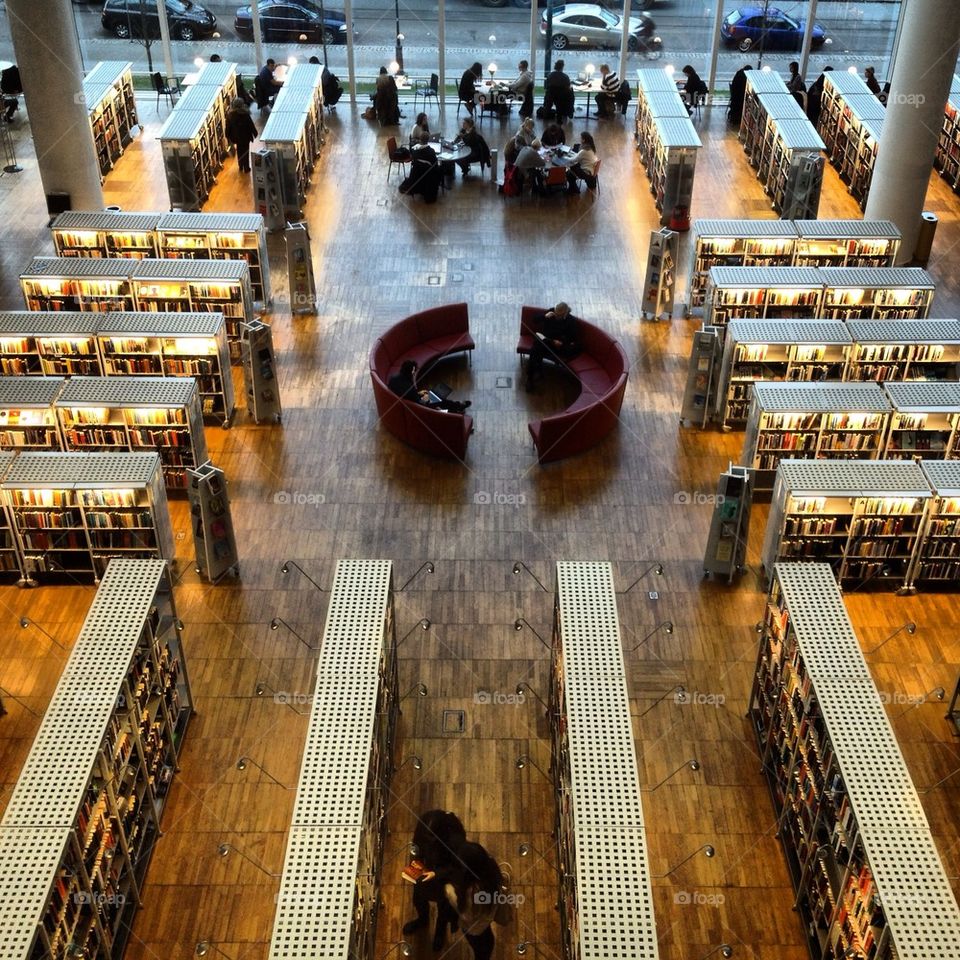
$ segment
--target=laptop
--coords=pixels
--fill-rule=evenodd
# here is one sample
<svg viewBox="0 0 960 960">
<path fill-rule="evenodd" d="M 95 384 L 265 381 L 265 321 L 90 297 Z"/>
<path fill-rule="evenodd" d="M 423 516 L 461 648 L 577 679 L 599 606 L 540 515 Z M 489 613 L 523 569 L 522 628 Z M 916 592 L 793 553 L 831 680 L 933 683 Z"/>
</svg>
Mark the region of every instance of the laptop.
<svg viewBox="0 0 960 960">
<path fill-rule="evenodd" d="M 447 384 L 440 382 L 431 387 L 428 392 L 431 402 L 437 403 L 444 402 L 452 392 L 452 388 Z"/>
</svg>

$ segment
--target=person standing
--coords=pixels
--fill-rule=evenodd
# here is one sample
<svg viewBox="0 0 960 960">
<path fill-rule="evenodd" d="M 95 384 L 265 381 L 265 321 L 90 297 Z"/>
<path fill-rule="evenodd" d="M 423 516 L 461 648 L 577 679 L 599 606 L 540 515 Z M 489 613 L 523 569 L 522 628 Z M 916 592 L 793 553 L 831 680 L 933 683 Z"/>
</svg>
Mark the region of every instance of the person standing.
<svg viewBox="0 0 960 960">
<path fill-rule="evenodd" d="M 527 59 L 518 62 L 518 77 L 508 85 L 509 92 L 515 96 L 522 98 L 522 102 L 519 113 L 521 118 L 530 118 L 533 114 L 533 97 L 534 77 L 529 68 Z"/>
<path fill-rule="evenodd" d="M 864 71 L 864 80 L 871 93 L 878 97 L 882 94 L 882 89 L 875 75 L 875 68 L 872 66 L 867 66 Z"/>
<path fill-rule="evenodd" d="M 827 65 L 823 69 L 821 74 L 809 88 L 807 102 L 807 116 L 811 123 L 816 127 L 821 113 L 823 93 L 826 73 L 833 71 L 834 67 Z"/>
<path fill-rule="evenodd" d="M 471 117 L 474 115 L 475 105 L 475 83 L 481 79 L 482 75 L 482 66 L 480 62 L 475 62 L 462 74 L 458 87 L 458 92 L 459 100 L 466 105 L 468 112 Z"/>
<path fill-rule="evenodd" d="M 565 64 L 562 59 L 555 62 L 554 69 L 548 76 L 545 85 L 543 109 L 545 120 L 550 120 L 549 114 L 551 110 L 556 110 L 556 121 L 561 124 L 573 115 L 575 96 L 570 78 L 564 71 Z"/>
<path fill-rule="evenodd" d="M 799 63 L 795 61 L 789 63 L 789 75 L 786 82 L 787 89 L 794 97 L 802 108 L 806 108 L 806 84 L 799 71 Z"/>
<path fill-rule="evenodd" d="M 561 301 L 551 310 L 545 313 L 538 324 L 539 329 L 533 340 L 527 367 L 526 390 L 532 392 L 535 380 L 541 376 L 544 359 L 550 359 L 557 363 L 573 358 L 580 352 L 579 333 L 578 329 L 579 319 L 572 314 L 568 304 Z"/>
<path fill-rule="evenodd" d="M 455 912 L 461 929 L 473 952 L 474 960 L 490 960 L 495 946 L 495 938 L 491 925 L 497 917 L 502 903 L 503 876 L 496 861 L 480 844 L 469 841 L 458 847 L 454 875 L 443 887 L 449 905 Z"/>
<path fill-rule="evenodd" d="M 247 103 L 242 99 L 238 97 L 233 100 L 225 122 L 225 134 L 230 143 L 235 146 L 237 155 L 238 167 L 241 173 L 250 173 L 251 169 L 250 160 L 250 145 L 258 138 L 258 131 L 252 119 Z"/>
<path fill-rule="evenodd" d="M 399 108 L 398 89 L 394 77 L 387 71 L 386 67 L 381 66 L 376 83 L 376 91 L 374 95 L 374 107 L 381 126 L 389 126 L 398 125 L 403 115 Z"/>
<path fill-rule="evenodd" d="M 730 124 L 739 128 L 741 123 L 747 82 L 746 73 L 753 68 L 748 64 L 740 68 L 734 75 L 730 83 L 730 102 L 727 113 L 727 117 Z"/>
</svg>

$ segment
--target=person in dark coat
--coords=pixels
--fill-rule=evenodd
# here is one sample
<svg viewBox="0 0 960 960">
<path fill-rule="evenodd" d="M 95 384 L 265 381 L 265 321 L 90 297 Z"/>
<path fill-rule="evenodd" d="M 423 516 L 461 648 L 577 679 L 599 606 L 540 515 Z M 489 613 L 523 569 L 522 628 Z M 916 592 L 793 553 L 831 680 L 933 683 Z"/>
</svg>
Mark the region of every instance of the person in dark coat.
<svg viewBox="0 0 960 960">
<path fill-rule="evenodd" d="M 411 144 L 410 157 L 411 168 L 409 176 L 400 185 L 401 192 L 412 195 L 420 194 L 427 203 L 432 203 L 437 200 L 442 172 L 438 160 L 437 154 L 429 142 L 429 133 L 420 135 L 419 142 Z M 416 398 L 406 397 L 406 399 L 418 399 Z"/>
<path fill-rule="evenodd" d="M 565 134 L 561 126 L 554 122 L 547 125 L 540 139 L 541 143 L 544 147 L 550 147 L 564 145 L 566 142 Z"/>
<path fill-rule="evenodd" d="M 727 117 L 730 124 L 738 128 L 741 124 L 747 80 L 746 73 L 753 68 L 748 64 L 740 68 L 734 75 L 730 83 L 730 102 L 727 113 Z"/>
<path fill-rule="evenodd" d="M 816 127 L 818 123 L 821 112 L 825 78 L 825 74 L 832 71 L 833 67 L 828 65 L 823 68 L 823 72 L 811 85 L 807 93 L 807 116 L 811 123 Z"/>
<path fill-rule="evenodd" d="M 543 109 L 546 118 L 551 110 L 556 110 L 556 121 L 561 124 L 573 116 L 575 95 L 570 78 L 564 71 L 565 64 L 563 60 L 557 60 L 554 65 L 554 69 L 546 78 Z"/>
<path fill-rule="evenodd" d="M 504 880 L 497 861 L 478 843 L 467 841 L 457 848 L 456 867 L 452 877 L 444 886 L 446 897 L 451 907 L 455 909 L 458 922 L 465 938 L 472 948 L 474 960 L 490 960 L 495 946 L 495 938 L 491 925 L 496 918 L 501 899 Z"/>
<path fill-rule="evenodd" d="M 475 62 L 462 74 L 458 87 L 458 94 L 459 100 L 465 104 L 471 117 L 473 116 L 475 108 L 475 88 L 474 84 L 482 78 L 482 66 L 480 62 Z"/>
<path fill-rule="evenodd" d="M 247 173 L 251 172 L 250 159 L 250 144 L 258 138 L 258 132 L 250 114 L 249 108 L 245 101 L 238 97 L 233 100 L 225 121 L 225 134 L 230 143 L 234 145 L 236 149 L 238 165 L 240 172 Z"/>
<path fill-rule="evenodd" d="M 700 97 L 706 96 L 709 91 L 707 85 L 698 74 L 692 65 L 687 64 L 682 69 L 682 73 L 686 76 L 686 80 L 682 88 L 682 93 L 689 112 L 691 112 L 692 108 L 697 102 Z"/>
<path fill-rule="evenodd" d="M 394 77 L 388 73 L 386 67 L 381 67 L 376 83 L 376 91 L 374 95 L 374 107 L 381 126 L 387 126 L 398 125 L 402 115 L 399 108 L 398 91 Z"/>
<path fill-rule="evenodd" d="M 553 310 L 545 312 L 538 325 L 539 335 L 534 337 L 527 365 L 526 391 L 531 392 L 534 386 L 534 381 L 541 376 L 544 359 L 550 359 L 556 362 L 574 358 L 580 351 L 579 332 L 579 319 L 572 314 L 568 305 L 564 302 L 558 302 Z"/>
<path fill-rule="evenodd" d="M 474 122 L 471 118 L 464 118 L 461 129 L 457 139 L 470 149 L 470 154 L 462 160 L 458 161 L 463 177 L 467 176 L 471 164 L 479 163 L 482 171 L 484 166 L 490 164 L 491 156 L 489 147 L 482 135 L 476 130 Z"/>
</svg>

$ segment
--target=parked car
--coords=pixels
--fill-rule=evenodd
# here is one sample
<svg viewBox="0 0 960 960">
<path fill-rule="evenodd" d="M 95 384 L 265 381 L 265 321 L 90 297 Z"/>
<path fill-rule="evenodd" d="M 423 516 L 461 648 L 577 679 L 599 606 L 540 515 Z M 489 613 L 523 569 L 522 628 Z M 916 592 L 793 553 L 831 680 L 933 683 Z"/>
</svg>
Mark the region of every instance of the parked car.
<svg viewBox="0 0 960 960">
<path fill-rule="evenodd" d="M 101 21 L 104 28 L 121 39 L 146 36 L 154 39 L 160 36 L 158 7 L 154 0 L 106 0 L 101 13 Z M 211 36 L 217 30 L 217 21 L 213 13 L 191 0 L 165 0 L 166 13 L 172 38 L 188 41 Z"/>
<path fill-rule="evenodd" d="M 762 43 L 763 49 L 801 49 L 806 24 L 804 20 L 798 20 L 773 7 L 767 8 L 765 16 L 762 6 L 746 6 L 735 10 L 725 17 L 721 25 L 721 37 L 727 45 L 736 45 L 740 51 L 745 52 Z M 812 48 L 817 48 L 831 42 L 827 37 L 824 27 L 814 22 L 811 41 Z"/>
<path fill-rule="evenodd" d="M 531 5 L 531 0 L 482 0 L 484 5 L 490 7 L 502 7 L 510 3 L 516 7 L 529 9 Z M 631 0 L 631 10 L 644 10 L 651 9 L 658 0 Z M 603 0 L 602 5 L 614 12 L 620 12 L 622 8 L 622 0 Z M 546 0 L 538 0 L 538 7 L 546 6 Z"/>
<path fill-rule="evenodd" d="M 569 46 L 598 47 L 618 49 L 621 43 L 622 31 L 622 16 L 611 12 L 596 4 L 576 4 L 555 5 L 553 12 L 552 45 L 554 49 L 564 49 Z M 654 24 L 650 17 L 642 13 L 628 20 L 628 46 L 630 50 L 642 49 L 654 32 Z M 540 31 L 544 36 L 547 31 L 547 11 L 541 15 Z"/>
<path fill-rule="evenodd" d="M 306 42 L 346 43 L 347 35 L 346 19 L 342 12 L 331 10 L 325 6 L 322 15 L 320 8 L 308 0 L 260 0 L 258 5 L 263 39 L 267 41 L 296 41 L 304 36 Z M 252 8 L 248 6 L 237 9 L 234 24 L 237 35 L 244 39 L 253 39 Z"/>
</svg>

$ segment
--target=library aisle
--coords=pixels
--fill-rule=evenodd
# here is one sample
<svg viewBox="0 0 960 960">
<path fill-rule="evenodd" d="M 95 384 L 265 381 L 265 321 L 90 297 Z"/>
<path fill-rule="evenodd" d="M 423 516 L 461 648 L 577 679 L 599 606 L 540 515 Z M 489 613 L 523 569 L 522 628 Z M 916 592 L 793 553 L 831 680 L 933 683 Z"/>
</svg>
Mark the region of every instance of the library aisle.
<svg viewBox="0 0 960 960">
<path fill-rule="evenodd" d="M 127 960 L 191 960 L 200 941 L 232 960 L 266 960 L 306 730 L 318 643 L 326 619 L 327 589 L 339 558 L 392 559 L 401 705 L 375 957 L 394 951 L 413 908 L 400 872 L 417 813 L 437 806 L 452 811 L 510 870 L 518 902 L 514 926 L 497 929 L 497 960 L 514 956 L 521 941 L 543 958 L 561 956 L 550 782 L 550 732 L 544 712 L 550 681 L 549 643 L 557 560 L 610 560 L 617 591 L 618 604 L 661 958 L 698 960 L 723 942 L 751 960 L 804 960 L 808 955 L 750 724 L 746 716 L 768 583 L 758 564 L 769 506 L 754 505 L 745 575 L 731 586 L 704 579 L 702 559 L 717 478 L 741 452 L 743 434 L 683 429 L 678 419 L 692 337 L 701 320 L 640 321 L 648 237 L 660 219 L 634 147 L 632 118 L 594 126 L 604 171 L 601 196 L 505 203 L 487 178 L 462 179 L 432 207 L 401 196 L 387 178 L 385 139 L 396 132 L 362 120 L 345 99 L 327 119 L 328 139 L 305 199 L 319 298 L 317 315 L 290 315 L 282 236 L 269 236 L 273 330 L 284 423 L 257 426 L 240 407 L 229 430 L 206 423 L 207 453 L 228 479 L 242 578 L 211 586 L 194 573 L 187 501 L 171 498 L 177 606 L 196 713 L 188 730 L 126 954 Z M 847 588 L 844 601 L 872 672 L 918 790 L 960 769 L 960 751 L 943 704 L 922 696 L 938 686 L 952 692 L 960 667 L 960 610 L 955 593 L 903 596 Z M 464 466 L 430 459 L 403 446 L 377 425 L 368 369 L 368 352 L 379 331 L 426 307 L 466 300 L 476 344 L 471 366 L 457 357 L 436 371 L 461 399 L 471 398 L 476 427 Z M 549 372 L 538 392 L 526 394 L 515 348 L 521 305 L 562 301 L 619 339 L 632 368 L 618 430 L 586 455 L 539 467 L 526 422 L 569 405 L 574 385 Z M 0 718 L 0 810 L 6 804 L 71 647 L 94 595 L 93 583 L 23 589 L 0 585 L 0 683 L 8 713 Z M 772 218 L 774 213 L 721 110 L 703 111 L 692 218 Z M 32 257 L 54 255 L 34 160 L 20 140 L 21 175 L 0 178 L 7 228 L 0 240 L 0 310 L 24 309 L 18 277 Z M 149 96 L 137 104 L 146 128 L 126 150 L 104 184 L 106 201 L 128 211 L 167 212 L 169 202 L 157 134 L 169 111 Z M 960 279 L 953 268 L 960 235 L 960 199 L 934 174 L 927 205 L 941 220 L 929 270 L 938 285 L 930 317 L 960 317 Z M 948 876 L 960 875 L 960 776 L 920 796 Z M 231 156 L 212 189 L 205 211 L 249 213 L 252 194 Z M 819 208 L 821 218 L 860 218 L 858 205 L 828 165 Z M 484 120 L 484 135 L 499 149 L 512 127 Z M 458 939 L 437 957 L 468 960 L 470 947 Z M 416 958 L 433 957 L 427 933 L 410 938 Z M 681 861 L 706 843 L 717 853 Z M 686 265 L 692 235 L 686 234 L 679 254 Z"/>
</svg>

